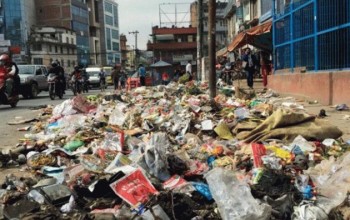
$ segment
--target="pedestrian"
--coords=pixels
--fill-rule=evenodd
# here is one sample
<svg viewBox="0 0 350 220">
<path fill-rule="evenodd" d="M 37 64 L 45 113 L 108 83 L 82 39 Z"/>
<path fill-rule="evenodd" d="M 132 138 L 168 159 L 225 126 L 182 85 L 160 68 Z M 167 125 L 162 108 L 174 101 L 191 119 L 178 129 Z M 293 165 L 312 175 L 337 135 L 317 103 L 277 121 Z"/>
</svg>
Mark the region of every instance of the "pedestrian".
<svg viewBox="0 0 350 220">
<path fill-rule="evenodd" d="M 246 71 L 247 79 L 247 84 L 249 88 L 253 89 L 253 87 L 254 79 L 253 81 L 254 76 L 255 68 L 258 63 L 257 59 L 256 58 L 252 53 L 251 55 L 251 50 L 250 48 L 246 48 L 243 57 L 243 61 L 242 65 L 245 71 Z"/>
<path fill-rule="evenodd" d="M 191 60 L 189 60 L 186 66 L 186 73 L 189 74 L 189 80 L 190 82 L 193 78 L 192 73 L 192 67 Z"/>
<path fill-rule="evenodd" d="M 158 86 L 160 84 L 161 76 L 160 78 L 160 73 L 158 69 L 155 69 L 153 73 L 153 83 L 154 81 L 153 85 L 156 86 Z"/>
<path fill-rule="evenodd" d="M 144 64 L 139 64 L 138 75 L 140 78 L 140 82 L 141 86 L 145 86 L 146 70 L 144 66 L 142 65 Z"/>
<path fill-rule="evenodd" d="M 169 82 L 169 75 L 165 70 L 162 74 L 162 83 L 163 85 L 167 85 Z"/>
<path fill-rule="evenodd" d="M 111 75 L 113 81 L 114 87 L 115 90 L 119 89 L 119 81 L 121 73 L 121 68 L 120 64 L 116 64 L 113 68 Z"/>
<path fill-rule="evenodd" d="M 125 87 L 127 79 L 127 75 L 125 70 L 121 70 L 120 79 L 120 85 L 121 89 L 125 89 Z"/>
<path fill-rule="evenodd" d="M 102 69 L 104 68 L 101 68 L 99 73 L 99 77 L 100 85 L 101 92 L 104 92 L 105 91 L 106 79 L 106 74 L 104 70 Z"/>
</svg>

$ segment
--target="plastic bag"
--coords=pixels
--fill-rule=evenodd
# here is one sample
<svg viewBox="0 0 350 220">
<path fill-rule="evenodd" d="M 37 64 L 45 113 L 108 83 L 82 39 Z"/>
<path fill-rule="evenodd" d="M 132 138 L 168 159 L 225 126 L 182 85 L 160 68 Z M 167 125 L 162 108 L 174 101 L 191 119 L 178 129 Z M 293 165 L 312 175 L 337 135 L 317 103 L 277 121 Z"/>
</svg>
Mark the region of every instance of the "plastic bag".
<svg viewBox="0 0 350 220">
<path fill-rule="evenodd" d="M 126 107 L 126 105 L 122 103 L 118 103 L 116 107 L 111 114 L 109 120 L 109 124 L 113 125 L 122 126 L 126 120 L 126 116 L 123 111 Z"/>
<path fill-rule="evenodd" d="M 205 177 L 208 183 L 212 195 L 218 206 L 222 219 L 227 220 L 249 220 L 258 219 L 260 220 L 269 219 L 271 215 L 271 207 L 265 204 L 259 204 L 257 200 L 254 199 L 250 191 L 249 184 L 241 182 L 237 179 L 232 171 L 227 170 L 220 168 L 215 168 L 207 173 Z"/>
<path fill-rule="evenodd" d="M 305 204 L 298 207 L 294 207 L 294 211 L 295 210 L 292 216 L 292 220 L 328 220 L 328 216 L 321 208 L 316 206 L 312 204 Z"/>
<path fill-rule="evenodd" d="M 161 180 L 166 180 L 170 178 L 170 175 L 167 169 L 168 167 L 166 152 L 169 147 L 169 142 L 165 133 L 157 133 L 153 135 L 152 136 L 149 143 L 146 148 L 145 156 L 145 160 L 151 174 L 155 175 L 155 176 Z"/>
</svg>

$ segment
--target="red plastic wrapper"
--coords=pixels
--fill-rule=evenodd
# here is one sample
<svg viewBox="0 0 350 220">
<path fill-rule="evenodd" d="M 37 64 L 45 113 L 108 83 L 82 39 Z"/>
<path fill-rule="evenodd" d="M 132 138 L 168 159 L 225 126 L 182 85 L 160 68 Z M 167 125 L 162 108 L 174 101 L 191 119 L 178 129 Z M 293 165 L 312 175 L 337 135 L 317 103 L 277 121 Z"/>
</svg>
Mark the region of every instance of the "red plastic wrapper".
<svg viewBox="0 0 350 220">
<path fill-rule="evenodd" d="M 251 145 L 253 153 L 254 162 L 254 166 L 257 168 L 259 168 L 263 166 L 263 162 L 261 158 L 262 156 L 266 155 L 266 149 L 264 145 L 262 144 L 256 143 L 252 143 Z"/>
<path fill-rule="evenodd" d="M 124 200 L 133 207 L 137 207 L 140 203 L 143 204 L 147 202 L 152 195 L 158 194 L 158 192 L 151 183 L 146 177 L 140 169 L 138 169 L 133 172 L 112 183 L 110 186 L 117 195 Z"/>
</svg>

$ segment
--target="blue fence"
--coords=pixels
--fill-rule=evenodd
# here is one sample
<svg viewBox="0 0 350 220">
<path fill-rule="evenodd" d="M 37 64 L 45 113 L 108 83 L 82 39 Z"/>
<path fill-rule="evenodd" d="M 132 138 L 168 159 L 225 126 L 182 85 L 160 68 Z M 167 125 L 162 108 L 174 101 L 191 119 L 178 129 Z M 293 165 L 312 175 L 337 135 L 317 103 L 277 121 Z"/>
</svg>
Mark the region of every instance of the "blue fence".
<svg viewBox="0 0 350 220">
<path fill-rule="evenodd" d="M 300 67 L 305 68 L 309 71 L 328 70 L 338 70 L 350 68 L 350 0 L 273 0 L 273 34 L 274 56 L 274 66 L 276 70 L 281 69 L 290 69 L 292 72 L 294 68 Z"/>
</svg>

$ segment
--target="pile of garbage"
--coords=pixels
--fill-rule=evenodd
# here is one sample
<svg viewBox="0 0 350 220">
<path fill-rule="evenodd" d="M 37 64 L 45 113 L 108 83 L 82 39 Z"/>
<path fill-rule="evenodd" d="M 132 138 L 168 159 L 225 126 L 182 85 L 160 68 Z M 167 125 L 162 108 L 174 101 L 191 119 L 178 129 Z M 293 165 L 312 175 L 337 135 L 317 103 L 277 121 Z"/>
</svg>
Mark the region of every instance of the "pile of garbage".
<svg viewBox="0 0 350 220">
<path fill-rule="evenodd" d="M 346 216 L 350 175 L 349 145 L 340 138 L 343 134 L 340 130 L 315 116 L 307 114 L 304 108 L 290 98 L 280 98 L 270 91 L 260 94 L 249 100 L 237 99 L 233 88 L 223 88 L 214 100 L 209 99 L 207 83 L 179 85 L 173 83 L 166 86 L 142 87 L 120 94 L 77 96 L 54 107 L 42 108 L 39 121 L 33 122 L 19 145 L 8 154 L 0 154 L 3 168 L 11 161 L 19 164 L 22 170 L 34 174 L 30 178 L 8 175 L 0 190 L 0 219 L 151 219 L 222 219 L 226 220 L 277 219 L 333 219 Z"/>
</svg>

